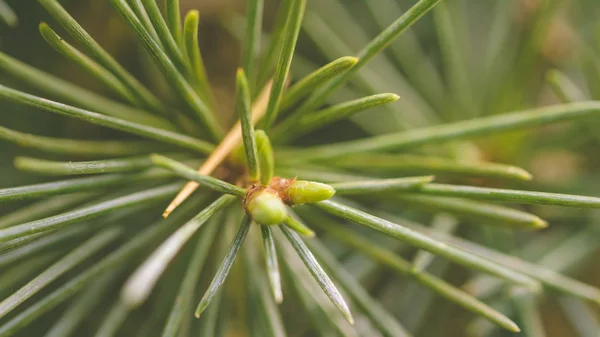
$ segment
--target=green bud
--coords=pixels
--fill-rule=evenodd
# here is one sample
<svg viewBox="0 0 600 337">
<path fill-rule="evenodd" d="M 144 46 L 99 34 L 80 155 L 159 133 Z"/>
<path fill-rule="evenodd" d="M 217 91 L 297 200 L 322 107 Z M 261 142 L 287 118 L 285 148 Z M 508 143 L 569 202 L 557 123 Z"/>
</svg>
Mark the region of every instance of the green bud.
<svg viewBox="0 0 600 337">
<path fill-rule="evenodd" d="M 274 191 L 268 189 L 255 192 L 250 197 L 250 199 L 247 203 L 246 208 L 256 223 L 263 225 L 278 225 L 284 222 L 288 216 L 285 204 L 283 202 L 275 191 Z"/>
<path fill-rule="evenodd" d="M 297 205 L 307 203 L 313 203 L 331 198 L 335 193 L 335 189 L 327 184 L 316 182 L 301 180 L 296 180 L 291 183 L 287 191 L 291 205 Z"/>
<path fill-rule="evenodd" d="M 266 133 L 262 130 L 256 130 L 255 133 L 256 140 L 258 152 L 259 165 L 260 173 L 260 181 L 262 185 L 269 185 L 274 174 L 274 156 L 271 144 L 269 138 Z"/>
</svg>

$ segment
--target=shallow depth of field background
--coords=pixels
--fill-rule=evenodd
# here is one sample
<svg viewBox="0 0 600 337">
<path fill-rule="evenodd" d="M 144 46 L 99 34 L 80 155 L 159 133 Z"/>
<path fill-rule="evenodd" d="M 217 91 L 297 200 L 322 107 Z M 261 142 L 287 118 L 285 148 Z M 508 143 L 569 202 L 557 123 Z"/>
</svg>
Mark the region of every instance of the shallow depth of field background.
<svg viewBox="0 0 600 337">
<path fill-rule="evenodd" d="M 476 104 L 472 115 L 488 115 L 559 102 L 547 84 L 545 77 L 549 69 L 557 68 L 568 74 L 585 89 L 588 98 L 600 99 L 600 3 L 596 0 L 486 0 L 446 0 L 455 13 L 464 20 L 458 24 L 461 39 L 451 48 L 459 48 L 469 86 L 458 90 L 450 85 L 444 87 L 441 104 L 433 108 L 441 114 L 440 121 L 452 121 L 470 117 L 455 99 L 467 90 Z M 530 185 L 523 184 L 523 188 L 596 196 L 600 196 L 600 123 L 596 121 L 583 121 L 577 125 L 563 124 L 476 141 L 456 150 L 487 160 L 517 165 L 529 170 L 536 177 Z M 244 2 L 236 0 L 181 0 L 183 9 L 198 8 L 201 12 L 201 45 L 210 78 L 216 88 L 225 121 L 230 119 L 234 75 L 239 55 L 239 47 L 230 27 L 224 28 L 225 22 L 235 21 L 236 16 L 230 14 L 244 10 Z M 21 19 L 17 28 L 0 27 L 0 47 L 3 52 L 73 82 L 110 96 L 110 92 L 83 71 L 68 63 L 45 43 L 38 33 L 38 22 L 47 20 L 54 23 L 34 0 L 8 0 Z M 63 0 L 64 5 L 101 44 L 155 91 L 164 92 L 164 84 L 151 75 L 156 70 L 122 21 L 104 0 Z M 13 129 L 49 136 L 97 139 L 116 132 L 23 106 L 0 102 L 0 124 Z M 316 0 L 309 0 L 309 7 L 336 30 L 348 32 L 343 37 L 345 45 L 356 51 L 355 45 L 361 41 L 352 33 L 356 28 L 371 38 L 377 33 L 378 27 L 360 0 L 340 0 L 356 21 L 343 23 L 349 27 L 335 27 L 339 18 Z M 572 227 L 593 226 L 600 228 L 600 211 L 532 206 L 527 209 L 549 220 L 552 227 L 546 231 L 567 230 Z M 12 167 L 12 159 L 16 154 L 25 155 L 35 153 L 10 144 L 0 143 L 0 187 L 15 186 L 49 179 L 19 172 Z M 361 128 L 348 122 L 335 126 L 340 134 L 318 133 L 314 136 L 337 139 L 354 138 L 366 132 L 389 133 L 399 119 L 406 118 L 412 124 L 411 116 L 400 114 L 393 116 L 377 110 L 377 122 Z M 432 16 L 428 14 L 414 29 L 421 45 L 446 83 L 448 62 L 443 59 Z M 432 308 L 432 313 L 444 311 L 446 315 L 437 315 L 423 327 L 423 336 L 446 336 L 449 327 L 470 317 L 447 302 L 438 300 Z M 302 59 L 294 62 L 292 73 L 305 74 L 313 65 L 321 65 L 332 59 L 305 31 L 299 40 L 298 53 Z M 573 336 L 554 300 L 544 301 L 544 319 L 549 337 Z M 506 17 L 507 29 L 500 48 L 493 52 L 488 49 L 492 24 L 499 2 L 512 3 Z M 600 287 L 598 255 L 572 268 L 578 278 Z M 544 29 L 535 26 L 536 11 L 555 6 Z M 411 100 L 383 74 L 380 87 L 400 95 L 401 100 Z M 2 84 L 36 93 L 22 84 L 0 73 Z M 275 0 L 269 0 L 265 12 L 266 31 L 273 19 Z M 396 62 L 394 53 L 388 52 L 385 56 L 402 77 L 408 73 Z M 445 279 L 460 281 L 463 273 L 450 267 Z M 517 248 L 520 241 L 533 238 L 538 232 L 515 237 Z M 363 123 L 375 117 L 359 116 L 353 121 Z M 485 61 L 496 67 L 495 71 L 485 72 Z M 415 1 L 397 0 L 404 9 Z M 410 289 L 405 280 L 397 279 L 402 289 Z M 410 305 L 397 309 L 410 315 Z M 401 301 L 402 291 L 398 291 L 394 300 Z M 497 231 L 492 234 L 507 237 L 508 233 Z M 371 68 L 376 72 L 381 68 L 379 63 Z M 8 210 L 11 205 L 2 205 L 1 211 Z M 304 24 L 312 25 L 309 14 Z M 364 0 L 384 3 L 391 0 Z M 54 24 L 59 34 L 67 35 Z M 600 310 L 596 309 L 596 314 L 600 320 Z M 399 278 L 391 274 L 381 276 Z M 352 92 L 358 95 L 360 88 Z"/>
</svg>

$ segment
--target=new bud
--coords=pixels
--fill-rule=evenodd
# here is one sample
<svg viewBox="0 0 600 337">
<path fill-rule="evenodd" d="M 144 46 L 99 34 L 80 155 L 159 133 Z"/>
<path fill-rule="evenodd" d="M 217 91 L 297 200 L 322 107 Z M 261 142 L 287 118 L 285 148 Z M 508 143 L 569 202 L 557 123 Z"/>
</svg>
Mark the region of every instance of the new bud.
<svg viewBox="0 0 600 337">
<path fill-rule="evenodd" d="M 288 216 L 285 204 L 283 202 L 279 196 L 278 193 L 270 189 L 263 189 L 255 192 L 250 195 L 246 205 L 247 210 L 256 223 L 263 225 L 278 225 L 284 222 Z"/>
<path fill-rule="evenodd" d="M 335 189 L 329 185 L 317 182 L 301 180 L 294 180 L 290 185 L 287 191 L 291 205 L 297 205 L 307 203 L 313 203 L 331 198 L 335 193 Z"/>
</svg>

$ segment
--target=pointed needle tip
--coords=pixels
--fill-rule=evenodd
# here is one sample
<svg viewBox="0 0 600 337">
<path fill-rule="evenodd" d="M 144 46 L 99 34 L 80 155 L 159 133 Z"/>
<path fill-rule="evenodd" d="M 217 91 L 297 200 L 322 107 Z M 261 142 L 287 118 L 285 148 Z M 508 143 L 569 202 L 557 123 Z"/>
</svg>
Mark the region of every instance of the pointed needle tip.
<svg viewBox="0 0 600 337">
<path fill-rule="evenodd" d="M 283 298 L 282 294 L 279 294 L 275 295 L 275 300 L 276 304 L 281 304 L 283 302 Z"/>
<path fill-rule="evenodd" d="M 548 227 L 548 222 L 540 218 L 538 218 L 534 220 L 532 224 L 535 229 L 543 229 Z"/>
</svg>

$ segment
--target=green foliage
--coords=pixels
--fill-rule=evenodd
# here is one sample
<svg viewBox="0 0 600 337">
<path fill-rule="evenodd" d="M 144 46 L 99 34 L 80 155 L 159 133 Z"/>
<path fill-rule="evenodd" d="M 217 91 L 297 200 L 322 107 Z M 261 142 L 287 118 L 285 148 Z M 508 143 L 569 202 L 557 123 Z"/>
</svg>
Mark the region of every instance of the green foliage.
<svg viewBox="0 0 600 337">
<path fill-rule="evenodd" d="M 572 152 L 595 155 L 599 109 L 600 46 L 587 37 L 588 28 L 582 27 L 581 74 L 546 48 L 556 21 L 565 19 L 556 0 L 523 9 L 519 34 L 514 34 L 513 0 L 496 4 L 467 4 L 460 0 L 420 0 L 408 7 L 405 1 L 387 0 L 362 2 L 283 0 L 269 34 L 263 31 L 264 0 L 247 0 L 246 16 L 221 23 L 239 39 L 242 52 L 231 99 L 235 123 L 224 125 L 226 110 L 199 47 L 200 12 L 191 10 L 182 18 L 179 0 L 166 0 L 163 8 L 154 0 L 110 0 L 111 5 L 154 64 L 142 68 L 167 90 L 150 88 L 101 46 L 57 0 L 37 0 L 75 43 L 66 42 L 49 24 L 40 23 L 39 31 L 46 42 L 108 92 L 107 97 L 0 52 L 0 69 L 30 89 L 0 85 L 0 100 L 114 130 L 95 140 L 37 135 L 0 127 L 0 139 L 28 149 L 14 159 L 14 167 L 28 174 L 63 178 L 0 188 L 0 203 L 15 209 L 0 216 L 0 336 L 81 336 L 80 330 L 98 336 L 209 336 L 437 336 L 432 326 L 442 326 L 446 335 L 492 336 L 496 327 L 530 336 L 551 336 L 542 323 L 544 297 L 559 293 L 561 308 L 580 336 L 592 335 L 599 323 L 587 306 L 600 304 L 600 289 L 568 275 L 577 264 L 599 248 L 592 209 L 600 208 L 600 198 L 581 195 L 598 191 L 592 161 L 589 172 L 577 171 L 566 187 L 535 177 L 542 172 L 529 162 L 556 143 Z M 432 293 L 468 311 L 469 324 L 418 324 L 454 313 L 453 308 L 425 308 Z M 182 180 L 194 182 L 201 188 L 166 219 L 159 218 L 165 202 L 182 189 Z M 541 106 L 535 103 L 545 84 L 535 79 L 546 78 L 557 104 Z M 9 26 L 16 23 L 15 13 L 0 0 L 0 16 Z M 462 272 L 447 276 L 440 270 L 450 262 L 459 265 Z M 536 69 L 545 60 L 557 69 Z M 472 19 L 483 7 L 486 19 Z M 413 299 L 407 288 L 420 286 Z M 569 121 L 553 129 L 540 126 Z M 199 171 L 189 166 L 203 163 Z"/>
</svg>

